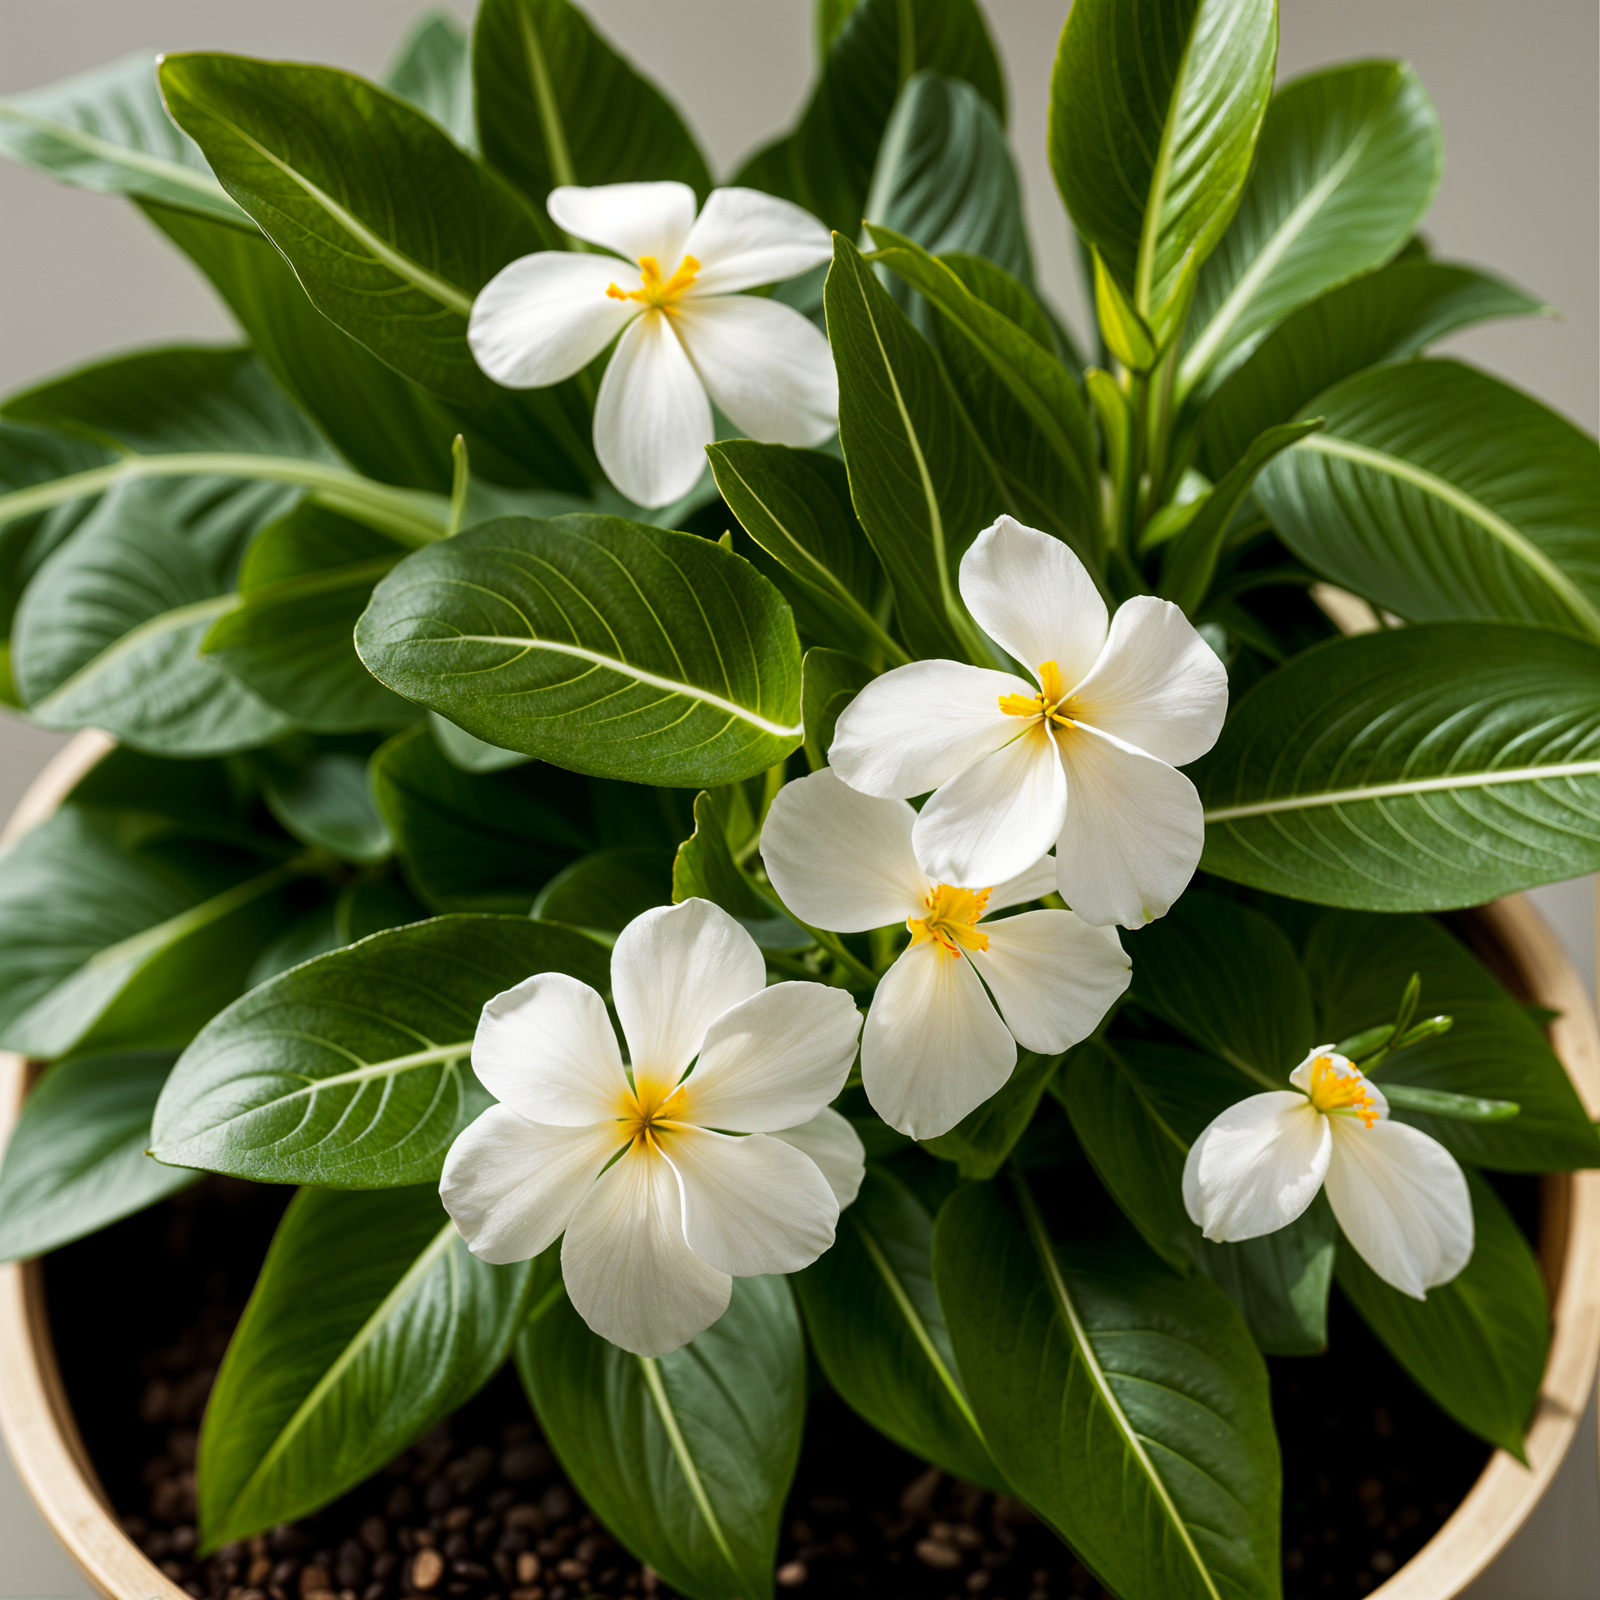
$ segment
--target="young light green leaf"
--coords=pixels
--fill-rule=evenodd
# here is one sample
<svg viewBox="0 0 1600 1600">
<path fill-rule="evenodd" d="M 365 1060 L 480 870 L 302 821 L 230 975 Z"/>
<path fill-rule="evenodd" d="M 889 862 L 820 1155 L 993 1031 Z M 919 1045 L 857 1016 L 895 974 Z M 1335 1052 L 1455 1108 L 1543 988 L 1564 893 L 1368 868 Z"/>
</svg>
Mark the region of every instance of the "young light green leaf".
<svg viewBox="0 0 1600 1600">
<path fill-rule="evenodd" d="M 1052 1525 L 1103 1582 L 1122 1594 L 1190 1600 L 1271 1600 L 1279 1594 L 1279 1460 L 1264 1363 L 1223 1291 L 1202 1277 L 1180 1279 L 1136 1247 L 1061 1246 L 1051 1240 L 1027 1186 L 1017 1183 L 1020 1212 L 993 1183 L 959 1189 L 940 1211 L 934 1238 L 935 1278 L 961 1374 L 984 1437 L 1012 1489 Z"/>
<path fill-rule="evenodd" d="M 518 917 L 457 915 L 382 932 L 280 975 L 216 1016 L 179 1060 L 156 1108 L 152 1150 L 159 1160 L 271 1182 L 306 1182 L 327 1188 L 368 1189 L 437 1182 L 449 1143 L 490 1102 L 469 1068 L 472 1039 L 483 1003 L 534 973 L 559 970 L 603 990 L 608 982 L 604 948 L 576 931 Z"/>
<path fill-rule="evenodd" d="M 428 114 L 463 148 L 475 152 L 477 144 L 474 116 L 474 90 L 468 41 L 453 17 L 442 11 L 426 12 L 414 26 L 383 79 L 384 86 Z"/>
<path fill-rule="evenodd" d="M 805 1414 L 806 1364 L 800 1325 L 786 1281 L 775 1277 L 734 1278 L 730 1308 L 714 1325 L 678 1351 L 656 1360 L 630 1355 L 590 1331 L 562 1293 L 554 1261 L 541 1258 L 535 1313 L 515 1347 L 518 1370 L 543 1429 L 578 1493 L 630 1551 L 691 1600 L 772 1600 L 774 1563 L 784 1504 L 799 1453 Z"/>
<path fill-rule="evenodd" d="M 814 1351 L 827 1379 L 853 1409 L 897 1444 L 959 1478 L 1004 1492 L 1007 1486 L 986 1447 L 961 1384 L 932 1277 L 933 1220 L 916 1197 L 888 1172 L 870 1166 L 858 1197 L 841 1215 L 835 1245 L 813 1265 L 791 1279 Z"/>
<path fill-rule="evenodd" d="M 217 1376 L 202 1425 L 196 1479 L 202 1549 L 244 1538 L 315 1511 L 368 1477 L 474 1395 L 500 1368 L 526 1315 L 534 1277 L 531 1263 L 492 1267 L 471 1256 L 431 1187 L 347 1195 L 306 1188 L 290 1204 Z"/>
<path fill-rule="evenodd" d="M 161 1165 L 147 1155 L 153 1106 L 175 1057 L 172 1052 L 153 1051 L 79 1057 L 56 1063 L 33 1086 L 9 1140 L 0 1170 L 0 1262 L 42 1255 L 147 1207 L 194 1182 L 194 1175 Z"/>
<path fill-rule="evenodd" d="M 1520 1113 L 1520 1106 L 1511 1101 L 1464 1095 L 1448 1091 L 1414 1086 L 1391 1081 L 1385 1078 L 1384 1093 L 1392 1109 L 1421 1113 L 1453 1120 L 1480 1122 L 1499 1122 L 1509 1120 Z"/>
<path fill-rule="evenodd" d="M 1235 707 L 1217 746 L 1192 773 L 1207 809 L 1204 869 L 1261 888 L 1324 904 L 1388 911 L 1454 909 L 1600 867 L 1600 649 L 1559 632 L 1505 624 L 1440 623 L 1335 640 L 1308 650 L 1261 682 Z"/>
<path fill-rule="evenodd" d="M 792 619 L 778 592 L 743 560 L 708 540 L 606 517 L 498 518 L 407 558 L 379 586 L 355 633 L 358 653 L 381 682 L 487 740 L 578 771 L 664 786 L 730 782 L 765 770 L 800 744 L 800 650 Z"/>
</svg>

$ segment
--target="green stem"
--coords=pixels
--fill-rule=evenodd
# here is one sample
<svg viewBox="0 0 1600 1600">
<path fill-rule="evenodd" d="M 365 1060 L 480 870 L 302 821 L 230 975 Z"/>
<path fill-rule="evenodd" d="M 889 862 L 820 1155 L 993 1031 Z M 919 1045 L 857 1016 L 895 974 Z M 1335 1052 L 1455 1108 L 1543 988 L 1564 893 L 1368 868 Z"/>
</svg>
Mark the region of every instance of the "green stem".
<svg viewBox="0 0 1600 1600">
<path fill-rule="evenodd" d="M 859 980 L 859 987 L 875 987 L 879 976 L 863 963 L 847 948 L 836 934 L 801 923 L 802 927 L 812 936 L 816 943 L 831 954 L 837 963 Z"/>
</svg>

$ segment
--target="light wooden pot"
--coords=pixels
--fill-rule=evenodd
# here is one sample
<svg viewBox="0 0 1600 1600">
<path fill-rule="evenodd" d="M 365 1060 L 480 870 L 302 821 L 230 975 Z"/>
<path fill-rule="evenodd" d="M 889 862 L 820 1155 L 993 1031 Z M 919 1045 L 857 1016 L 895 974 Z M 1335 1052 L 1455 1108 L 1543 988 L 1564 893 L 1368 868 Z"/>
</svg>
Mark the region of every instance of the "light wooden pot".
<svg viewBox="0 0 1600 1600">
<path fill-rule="evenodd" d="M 1451 1600 L 1485 1569 L 1522 1525 L 1550 1483 L 1576 1432 L 1600 1356 L 1600 1170 L 1543 1178 L 1539 1253 L 1552 1293 L 1554 1332 L 1542 1393 L 1527 1438 L 1528 1468 L 1498 1450 L 1456 1512 L 1421 1552 L 1370 1595 L 1369 1600 Z M 96 1589 L 110 1600 L 191 1600 L 144 1556 L 119 1527 L 83 1446 L 55 1360 L 39 1264 L 0 1266 L 0 1426 L 19 1474 L 53 1530 Z M 1479 911 L 1479 926 L 1526 998 L 1560 1013 L 1550 1036 L 1591 1116 L 1600 1117 L 1600 1034 L 1584 988 L 1549 929 L 1525 897 L 1513 896 Z M 7 842 L 44 819 L 110 746 L 101 736 L 85 733 L 52 762 L 23 800 L 0 842 Z M 28 1065 L 20 1057 L 0 1055 L 0 1147 L 17 1117 L 28 1082 Z"/>
</svg>

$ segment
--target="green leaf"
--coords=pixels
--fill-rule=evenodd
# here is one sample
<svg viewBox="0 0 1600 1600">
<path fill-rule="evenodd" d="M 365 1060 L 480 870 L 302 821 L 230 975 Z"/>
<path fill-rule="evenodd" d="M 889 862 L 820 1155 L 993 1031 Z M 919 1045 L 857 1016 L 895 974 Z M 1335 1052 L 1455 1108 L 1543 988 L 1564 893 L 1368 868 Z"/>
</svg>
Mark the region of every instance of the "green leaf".
<svg viewBox="0 0 1600 1600">
<path fill-rule="evenodd" d="M 34 1084 L 11 1135 L 0 1170 L 0 1262 L 41 1255 L 126 1217 L 187 1186 L 195 1175 L 162 1166 L 147 1156 L 152 1110 L 174 1058 L 171 1052 L 134 1052 L 82 1057 L 56 1063 Z"/>
<path fill-rule="evenodd" d="M 1498 1122 L 1508 1120 L 1520 1114 L 1520 1106 L 1511 1101 L 1490 1099 L 1386 1081 L 1384 1091 L 1391 1108 L 1443 1117 L 1448 1119 L 1481 1122 Z"/>
<path fill-rule="evenodd" d="M 238 578 L 239 603 L 219 616 L 203 635 L 199 652 L 304 728 L 329 734 L 400 725 L 416 720 L 417 710 L 374 679 L 354 651 L 353 630 L 376 585 L 403 555 L 384 536 L 314 504 L 302 504 L 284 519 L 261 530 L 249 547 Z"/>
<path fill-rule="evenodd" d="M 539 218 L 456 145 L 436 124 L 405 102 L 355 76 L 328 68 L 215 54 L 185 53 L 163 57 L 159 78 L 170 115 L 202 148 L 224 187 L 282 251 L 317 308 L 398 371 L 441 394 L 481 403 L 494 392 L 466 348 L 466 322 L 475 295 L 502 266 L 551 242 Z"/>
<path fill-rule="evenodd" d="M 915 653 L 927 656 L 961 656 L 986 649 L 961 604 L 956 586 L 957 563 L 971 541 L 1009 504 L 994 469 L 950 389 L 935 356 L 847 240 L 838 235 L 825 290 L 827 324 L 840 382 L 840 434 L 855 511 L 894 587 L 900 629 Z"/>
<path fill-rule="evenodd" d="M 888 229 L 869 225 L 869 233 L 881 249 L 875 259 L 914 287 L 938 309 L 933 333 L 954 391 L 1025 520 L 1066 540 L 1085 560 L 1096 561 L 1099 547 L 1098 466 L 1088 410 L 1076 381 L 1053 352 L 1049 323 L 1025 287 L 982 258 L 957 253 L 941 260 Z"/>
<path fill-rule="evenodd" d="M 1453 1016 L 1453 1028 L 1385 1058 L 1374 1074 L 1385 1094 L 1395 1090 L 1394 1107 L 1400 1119 L 1422 1128 L 1463 1161 L 1506 1170 L 1537 1172 L 1600 1165 L 1600 1141 L 1565 1070 L 1538 1025 L 1501 986 L 1482 963 L 1431 919 L 1339 911 L 1322 913 L 1312 928 L 1306 951 L 1307 972 L 1317 998 L 1324 1038 L 1339 1038 L 1392 1017 L 1400 988 L 1412 971 L 1419 974 L 1426 1008 Z M 1424 1104 L 1405 1105 L 1406 1090 L 1439 1092 L 1488 1101 L 1512 1102 L 1521 1109 L 1512 1119 L 1471 1120 L 1436 1115 Z"/>
<path fill-rule="evenodd" d="M 735 791 L 726 788 L 701 793 L 694 802 L 695 832 L 680 846 L 673 864 L 672 895 L 674 903 L 693 898 L 708 899 L 730 913 L 763 949 L 786 950 L 810 948 L 813 935 L 795 923 L 772 899 L 758 890 L 736 861 L 729 835 L 735 813 L 741 809 Z"/>
<path fill-rule="evenodd" d="M 1239 206 L 1270 96 L 1277 49 L 1275 0 L 1078 0 L 1063 29 L 1051 84 L 1050 157 L 1055 179 L 1080 236 L 1097 248 L 1120 289 L 1163 340 L 1181 312 L 1194 274 L 1221 239 Z"/>
<path fill-rule="evenodd" d="M 215 1016 L 180 1059 L 156 1108 L 152 1150 L 159 1160 L 270 1182 L 308 1183 L 342 1190 L 436 1183 L 453 1138 L 490 1103 L 469 1068 L 472 1039 L 483 1003 L 535 973 L 559 970 L 601 989 L 609 987 L 604 947 L 575 931 L 517 917 L 457 915 L 382 932 L 284 973 Z"/>
<path fill-rule="evenodd" d="M 1233 223 L 1201 271 L 1188 323 L 1187 344 L 1176 384 L 1180 394 L 1227 374 L 1281 318 L 1344 280 L 1381 266 L 1406 243 L 1433 199 L 1443 168 L 1443 138 L 1436 109 L 1410 65 L 1399 61 L 1366 61 L 1346 64 L 1293 79 L 1274 95 L 1262 126 L 1254 168 Z"/>
<path fill-rule="evenodd" d="M 624 181 L 682 181 L 704 198 L 711 187 L 711 176 L 692 134 L 662 92 L 628 63 L 568 0 L 484 0 L 477 15 L 472 46 L 478 123 L 485 160 L 541 206 L 551 188 L 560 185 L 601 185 Z"/>
<path fill-rule="evenodd" d="M 1062 1246 L 1052 1242 L 1027 1187 L 1019 1182 L 1020 1214 L 993 1184 L 959 1189 L 941 1210 L 933 1241 L 935 1278 L 964 1382 L 993 1457 L 1016 1493 L 1050 1523 L 1101 1581 L 1120 1594 L 1142 1597 L 1276 1597 L 1279 1593 L 1279 1460 L 1264 1364 L 1225 1294 L 1203 1278 L 1180 1279 L 1135 1246 Z"/>
<path fill-rule="evenodd" d="M 435 912 L 472 910 L 525 913 L 543 885 L 591 843 L 583 814 L 581 786 L 543 767 L 529 766 L 501 772 L 467 773 L 447 759 L 425 727 L 418 727 L 396 736 L 377 752 L 371 764 L 371 783 L 378 810 L 391 832 L 412 888 Z"/>
<path fill-rule="evenodd" d="M 740 439 L 712 444 L 707 450 L 718 491 L 747 533 L 791 575 L 842 613 L 897 666 L 910 659 L 877 618 L 884 573 L 854 514 L 846 470 L 840 460 L 820 452 Z"/>
<path fill-rule="evenodd" d="M 591 1332 L 556 1285 L 549 1309 L 533 1318 L 516 1344 L 517 1368 L 543 1429 L 579 1495 L 632 1553 L 692 1600 L 772 1600 L 774 1563 L 784 1503 L 799 1454 L 806 1401 L 805 1352 L 799 1323 L 785 1279 L 734 1278 L 731 1303 L 721 1320 L 681 1349 L 659 1359 L 635 1357 Z"/>
<path fill-rule="evenodd" d="M 287 909 L 280 891 L 299 871 L 294 863 L 271 864 L 235 849 L 173 837 L 173 827 L 69 805 L 0 854 L 0 1042 L 17 1053 L 48 1058 L 80 1048 L 181 1047 L 209 1017 L 238 993 L 259 949 L 281 924 Z"/>
<path fill-rule="evenodd" d="M 427 719 L 429 728 L 441 750 L 452 764 L 467 772 L 474 773 L 498 772 L 527 763 L 531 758 L 517 751 L 509 751 L 479 739 L 434 712 L 428 712 Z"/>
<path fill-rule="evenodd" d="M 1540 883 L 1567 879 L 1600 866 L 1600 656 L 1594 645 L 1549 630 L 1501 625 L 1443 623 L 1330 641 L 1312 648 L 1260 682 L 1235 706 L 1216 748 L 1191 772 L 1206 808 L 1205 871 L 1300 899 L 1364 909 L 1395 911 L 1459 908 Z"/>
<path fill-rule="evenodd" d="M 831 1386 L 871 1425 L 904 1448 L 962 1480 L 1005 1492 L 1007 1487 L 982 1438 L 959 1378 L 933 1280 L 931 1217 L 914 1195 L 889 1173 L 870 1166 L 856 1201 L 842 1213 L 835 1244 L 812 1266 L 791 1278 L 814 1352 Z"/>
<path fill-rule="evenodd" d="M 643 911 L 673 903 L 673 855 L 659 848 L 618 846 L 591 852 L 560 871 L 543 888 L 533 903 L 532 916 L 578 927 L 610 941 Z"/>
<path fill-rule="evenodd" d="M 157 56 L 141 51 L 105 66 L 46 87 L 0 99 L 0 154 L 42 171 L 64 183 L 102 193 L 159 201 L 221 220 L 241 230 L 251 230 L 251 222 L 218 183 L 198 148 L 167 117 L 156 82 Z"/>
<path fill-rule="evenodd" d="M 1524 1431 L 1538 1402 L 1550 1340 L 1550 1321 L 1544 1282 L 1538 1261 L 1506 1209 L 1484 1179 L 1468 1169 L 1475 1224 L 1474 1253 L 1466 1268 L 1451 1283 L 1429 1290 L 1425 1301 L 1414 1300 L 1380 1280 L 1346 1241 L 1339 1245 L 1337 1274 L 1339 1286 L 1409 1376 L 1459 1424 L 1526 1463 Z"/>
<path fill-rule="evenodd" d="M 819 80 L 794 132 L 750 157 L 732 181 L 768 190 L 799 202 L 833 229 L 854 237 L 860 225 L 884 133 L 901 90 L 916 71 L 925 70 L 970 82 L 1004 122 L 1006 105 L 1002 71 L 979 6 L 972 0 L 862 0 L 832 28 Z"/>
<path fill-rule="evenodd" d="M 1317 397 L 1327 427 L 1275 461 L 1257 481 L 1256 493 L 1266 515 L 1291 551 L 1327 577 L 1409 620 L 1504 617 L 1600 639 L 1600 453 L 1595 440 L 1521 392 L 1455 361 L 1421 360 L 1363 372 Z"/>
<path fill-rule="evenodd" d="M 814 770 L 827 764 L 827 754 L 832 742 L 838 718 L 849 703 L 876 674 L 863 663 L 843 652 L 817 647 L 806 652 L 802 664 L 802 714 L 807 758 Z"/>
<path fill-rule="evenodd" d="M 384 78 L 384 87 L 423 110 L 448 133 L 457 144 L 470 151 L 476 149 L 472 71 L 467 40 L 452 16 L 437 10 L 423 15 L 413 28 Z"/>
<path fill-rule="evenodd" d="M 577 771 L 659 785 L 717 784 L 763 772 L 800 744 L 800 651 L 791 616 L 776 591 L 744 561 L 707 540 L 607 517 L 565 517 L 547 521 L 501 518 L 410 556 L 379 585 L 356 631 L 357 650 L 371 672 L 395 691 L 440 713 L 479 737 Z"/>
<path fill-rule="evenodd" d="M 526 1315 L 534 1277 L 531 1263 L 493 1267 L 472 1257 L 431 1188 L 362 1195 L 304 1190 L 290 1203 L 218 1373 L 202 1425 L 196 1479 L 202 1549 L 209 1550 L 316 1511 L 368 1477 L 474 1395 L 500 1368 Z"/>
<path fill-rule="evenodd" d="M 980 1180 L 995 1177 L 1032 1121 L 1040 1100 L 1063 1059 L 1059 1056 L 1042 1056 L 1022 1049 L 1010 1078 L 997 1092 L 943 1135 L 922 1142 L 924 1148 L 941 1159 L 956 1162 L 961 1178 Z"/>
<path fill-rule="evenodd" d="M 1324 294 L 1284 320 L 1264 338 L 1211 399 L 1200 424 L 1200 458 L 1211 477 L 1220 477 L 1243 455 L 1251 440 L 1269 427 L 1286 422 L 1328 388 L 1364 368 L 1411 357 L 1446 334 L 1496 316 L 1553 315 L 1548 305 L 1477 269 L 1406 257 Z"/>
<path fill-rule="evenodd" d="M 368 781 L 367 748 L 336 741 L 316 742 L 300 736 L 258 753 L 255 763 L 262 775 L 262 797 L 278 824 L 301 842 L 327 851 L 347 862 L 373 864 L 392 853 L 395 844 L 377 809 Z"/>
</svg>

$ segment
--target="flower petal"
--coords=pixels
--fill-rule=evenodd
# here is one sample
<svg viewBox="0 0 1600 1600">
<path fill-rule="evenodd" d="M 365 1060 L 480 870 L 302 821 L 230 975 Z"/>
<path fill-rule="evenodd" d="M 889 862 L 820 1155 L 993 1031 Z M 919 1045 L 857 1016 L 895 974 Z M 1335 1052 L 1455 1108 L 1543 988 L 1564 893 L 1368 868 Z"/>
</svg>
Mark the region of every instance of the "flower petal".
<svg viewBox="0 0 1600 1600">
<path fill-rule="evenodd" d="M 673 309 L 674 328 L 711 399 L 740 430 L 758 441 L 794 446 L 821 445 L 837 428 L 838 384 L 832 354 L 825 335 L 800 312 L 780 302 L 751 296 L 732 295 L 706 298 L 687 298 Z"/>
<path fill-rule="evenodd" d="M 1068 786 L 1051 734 L 1042 723 L 1034 723 L 1008 744 L 941 786 L 921 809 L 912 836 L 917 858 L 928 874 L 942 882 L 973 888 L 996 885 L 1031 868 L 1059 836 L 1068 817 Z"/>
<path fill-rule="evenodd" d="M 693 189 L 679 181 L 617 183 L 593 187 L 559 186 L 550 191 L 546 204 L 548 214 L 565 233 L 616 252 L 634 264 L 643 256 L 655 257 L 663 278 L 673 275 L 686 252 L 685 245 L 695 219 L 696 201 Z"/>
<path fill-rule="evenodd" d="M 1032 696 L 1036 687 L 1009 674 L 943 660 L 922 660 L 886 672 L 865 686 L 838 717 L 829 762 L 848 785 L 866 794 L 889 798 L 908 798 L 936 788 L 1016 737 L 1020 721 L 1000 709 L 999 697 L 1020 692 Z"/>
<path fill-rule="evenodd" d="M 674 1127 L 663 1131 L 661 1147 L 678 1172 L 682 1188 L 684 1233 L 692 1250 L 703 1261 L 736 1277 L 786 1273 L 806 1268 L 832 1245 L 840 1205 L 818 1166 L 795 1146 L 763 1134 L 735 1137 L 703 1129 Z"/>
<path fill-rule="evenodd" d="M 494 381 L 511 388 L 550 386 L 574 375 L 603 352 L 641 308 L 636 302 L 607 297 L 606 290 L 618 275 L 618 264 L 607 256 L 542 251 L 510 263 L 485 285 L 472 304 L 467 341 L 480 368 Z"/>
<path fill-rule="evenodd" d="M 628 1091 L 620 1050 L 601 995 L 570 975 L 552 972 L 535 975 L 490 1000 L 483 1007 L 472 1047 L 472 1068 L 491 1095 L 531 1122 L 575 1128 L 618 1116 Z"/>
<path fill-rule="evenodd" d="M 1337 1220 L 1354 1248 L 1380 1278 L 1405 1294 L 1423 1300 L 1427 1289 L 1449 1282 L 1468 1264 L 1474 1248 L 1474 1222 L 1469 1188 L 1459 1165 L 1441 1144 L 1415 1127 L 1385 1119 L 1366 1129 L 1358 1119 L 1336 1116 L 1326 1119 L 1332 1124 L 1332 1159 L 1327 1176 L 1327 1192 Z"/>
<path fill-rule="evenodd" d="M 865 1177 L 865 1153 L 861 1140 L 848 1119 L 830 1107 L 825 1109 L 808 1122 L 792 1128 L 774 1131 L 771 1137 L 792 1145 L 814 1161 L 832 1189 L 841 1210 L 853 1203 Z"/>
<path fill-rule="evenodd" d="M 991 915 L 1010 906 L 1036 900 L 1056 891 L 1056 864 L 1053 855 L 1044 855 L 1032 866 L 993 887 L 987 905 L 987 914 Z"/>
<path fill-rule="evenodd" d="M 1089 926 L 1069 911 L 1047 910 L 1028 912 L 982 925 L 989 942 L 987 950 L 969 952 L 970 959 L 990 989 L 1002 1017 L 1019 1044 L 1042 1055 L 1062 1052 L 1088 1036 L 1131 981 L 1131 965 L 1113 928 Z"/>
<path fill-rule="evenodd" d="M 863 1034 L 862 1055 L 863 1086 L 874 1109 L 888 1124 L 915 1139 L 931 1138 L 947 1131 L 1005 1084 L 1016 1064 L 1016 1044 L 967 960 L 945 956 L 934 941 L 906 949 L 877 985 Z"/>
<path fill-rule="evenodd" d="M 1193 783 L 1177 770 L 1093 728 L 1065 729 L 1057 738 L 1067 781 L 1066 821 L 1056 848 L 1058 885 L 1069 906 L 1087 922 L 1138 928 L 1166 913 L 1191 880 L 1203 846 L 1203 809 Z"/>
<path fill-rule="evenodd" d="M 849 992 L 810 982 L 785 982 L 763 990 L 720 1014 L 706 1031 L 698 1062 L 685 1086 L 683 1102 L 674 1102 L 672 1117 L 700 1126 L 746 1133 L 769 1132 L 809 1120 L 842 1091 L 856 1055 L 861 1019 Z"/>
<path fill-rule="evenodd" d="M 597 458 L 613 485 L 640 506 L 664 506 L 690 492 L 706 467 L 705 447 L 715 437 L 710 405 L 702 385 L 665 313 L 651 308 L 636 318 L 623 332 L 602 379 L 593 419 L 593 439 Z"/>
<path fill-rule="evenodd" d="M 529 1260 L 545 1249 L 563 1232 L 611 1155 L 621 1146 L 627 1135 L 615 1120 L 584 1127 L 557 1127 L 532 1123 L 504 1105 L 490 1107 L 458 1135 L 447 1154 L 440 1184 L 441 1200 L 473 1254 L 495 1265 Z"/>
<path fill-rule="evenodd" d="M 1065 685 L 1073 686 L 1091 669 L 1106 639 L 1107 608 L 1083 564 L 1066 544 L 1005 515 L 980 534 L 960 560 L 960 593 L 981 628 L 1032 673 L 1045 662 L 1055 660 Z"/>
<path fill-rule="evenodd" d="M 1327 1118 L 1314 1110 L 1304 1096 L 1289 1090 L 1250 1096 L 1225 1110 L 1202 1132 L 1189 1151 L 1183 1174 L 1183 1192 L 1187 1212 L 1209 1240 L 1239 1242 L 1276 1231 L 1298 1218 L 1312 1202 L 1328 1171 L 1332 1141 Z"/>
<path fill-rule="evenodd" d="M 1113 618 L 1107 642 L 1092 670 L 1075 688 L 1066 709 L 1073 716 L 1174 767 L 1192 762 L 1211 748 L 1220 733 L 1228 706 L 1228 684 L 1225 666 L 1176 605 L 1152 596 L 1138 596 L 1124 603 Z"/>
<path fill-rule="evenodd" d="M 838 932 L 859 932 L 891 924 L 920 913 L 931 882 L 917 864 L 911 842 L 916 813 L 905 801 L 867 796 L 848 786 L 832 768 L 825 768 L 784 785 L 773 801 L 762 829 L 760 852 L 770 880 L 787 908 L 808 925 Z"/>
<path fill-rule="evenodd" d="M 725 1312 L 731 1295 L 731 1279 L 692 1252 L 683 1233 L 681 1181 L 670 1163 L 642 1141 L 638 1141 L 595 1182 L 567 1228 L 561 1258 L 565 1288 L 575 1309 L 594 1332 L 636 1355 L 654 1357 L 669 1354 L 705 1330 Z"/>
<path fill-rule="evenodd" d="M 751 937 L 724 909 L 697 897 L 674 906 L 651 909 L 630 922 L 617 939 L 611 961 L 613 1000 L 629 1048 L 636 1086 L 643 1097 L 647 1083 L 660 1090 L 675 1084 L 699 1051 L 713 1021 L 730 1008 L 764 990 L 766 973 L 764 958 Z"/>
<path fill-rule="evenodd" d="M 690 295 L 723 295 L 794 277 L 830 260 L 832 252 L 832 237 L 823 223 L 797 205 L 749 188 L 729 187 L 712 190 L 689 234 L 683 251 L 702 263 Z"/>
</svg>

